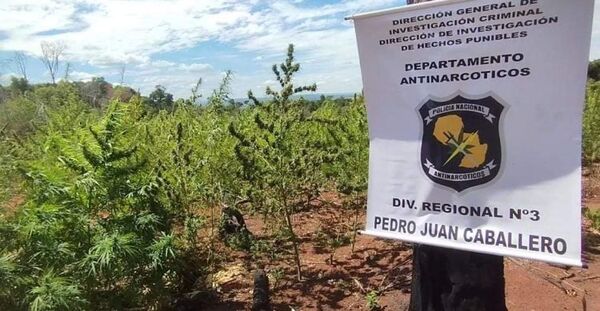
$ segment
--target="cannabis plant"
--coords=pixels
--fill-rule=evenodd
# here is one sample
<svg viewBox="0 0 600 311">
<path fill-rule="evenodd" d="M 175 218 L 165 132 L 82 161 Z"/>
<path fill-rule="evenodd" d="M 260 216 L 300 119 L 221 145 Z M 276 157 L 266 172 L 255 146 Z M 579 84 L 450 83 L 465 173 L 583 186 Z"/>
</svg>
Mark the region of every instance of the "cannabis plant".
<svg viewBox="0 0 600 311">
<path fill-rule="evenodd" d="M 297 210 L 297 202 L 308 179 L 312 178 L 311 173 L 317 172 L 315 166 L 319 164 L 314 159 L 309 146 L 302 139 L 304 133 L 302 125 L 307 122 L 308 116 L 297 101 L 292 100 L 292 95 L 307 91 L 316 91 L 316 85 L 295 87 L 293 79 L 294 75 L 299 71 L 300 65 L 294 61 L 294 47 L 290 44 L 285 62 L 278 66 L 274 65 L 272 70 L 281 88 L 277 91 L 267 86 L 266 93 L 270 98 L 270 102 L 262 103 L 249 91 L 249 97 L 255 108 L 253 116 L 253 123 L 245 128 L 240 129 L 232 123 L 229 128 L 231 134 L 238 140 L 235 149 L 235 153 L 243 168 L 242 177 L 252 188 L 245 193 L 264 214 L 276 216 L 281 215 L 285 221 L 282 228 L 292 247 L 298 280 L 302 279 L 299 247 L 300 242 L 294 228 L 292 216 Z"/>
</svg>

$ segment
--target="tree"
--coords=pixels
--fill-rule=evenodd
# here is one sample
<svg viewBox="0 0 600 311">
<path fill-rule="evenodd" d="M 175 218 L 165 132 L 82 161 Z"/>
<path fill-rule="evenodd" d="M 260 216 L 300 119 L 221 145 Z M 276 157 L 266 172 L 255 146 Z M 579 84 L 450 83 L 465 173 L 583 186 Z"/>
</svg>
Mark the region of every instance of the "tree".
<svg viewBox="0 0 600 311">
<path fill-rule="evenodd" d="M 592 61 L 591 61 L 588 66 L 588 79 L 594 81 L 599 81 L 600 79 L 600 59 Z"/>
<path fill-rule="evenodd" d="M 29 90 L 31 90 L 31 86 L 25 78 L 18 78 L 13 76 L 12 78 L 11 76 L 11 83 L 8 87 L 13 96 L 23 95 L 24 94 Z"/>
<path fill-rule="evenodd" d="M 44 41 L 41 43 L 42 55 L 42 61 L 48 70 L 51 78 L 52 84 L 56 84 L 56 76 L 59 70 L 60 65 L 60 61 L 66 48 L 65 44 L 61 42 L 50 42 Z"/>
<path fill-rule="evenodd" d="M 27 69 L 27 60 L 25 54 L 22 52 L 15 52 L 15 54 L 12 60 L 14 68 L 21 76 L 23 79 L 28 80 Z"/>
<path fill-rule="evenodd" d="M 123 64 L 120 68 L 119 74 L 120 78 L 120 80 L 119 85 L 123 86 L 124 82 L 124 78 L 126 69 L 126 64 Z"/>
<path fill-rule="evenodd" d="M 156 110 L 172 110 L 174 105 L 173 95 L 167 92 L 166 93 L 166 88 L 160 85 L 157 85 L 152 93 L 151 93 L 146 101 L 147 105 Z"/>
<path fill-rule="evenodd" d="M 63 80 L 68 81 L 69 79 L 72 68 L 71 67 L 71 63 L 67 61 L 63 79 Z"/>
<path fill-rule="evenodd" d="M 111 86 L 103 77 L 94 77 L 91 81 L 83 83 L 80 90 L 82 97 L 86 98 L 90 105 L 94 107 L 100 107 L 105 104 L 108 100 L 108 92 Z"/>
<path fill-rule="evenodd" d="M 114 87 L 113 86 L 113 90 L 111 98 L 116 99 L 121 102 L 129 102 L 131 98 L 138 94 L 135 90 L 131 88 L 126 86 L 119 85 Z"/>
</svg>

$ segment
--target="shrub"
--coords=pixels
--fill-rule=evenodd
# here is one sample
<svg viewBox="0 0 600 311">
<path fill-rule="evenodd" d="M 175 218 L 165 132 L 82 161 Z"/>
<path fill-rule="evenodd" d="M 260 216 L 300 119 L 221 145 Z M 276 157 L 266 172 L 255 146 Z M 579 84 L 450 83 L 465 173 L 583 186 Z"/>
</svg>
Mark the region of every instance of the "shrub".
<svg viewBox="0 0 600 311">
<path fill-rule="evenodd" d="M 583 145 L 584 159 L 588 162 L 594 162 L 600 160 L 600 88 L 599 90 L 600 85 L 595 84 L 588 87 L 584 112 L 583 123 Z"/>
</svg>

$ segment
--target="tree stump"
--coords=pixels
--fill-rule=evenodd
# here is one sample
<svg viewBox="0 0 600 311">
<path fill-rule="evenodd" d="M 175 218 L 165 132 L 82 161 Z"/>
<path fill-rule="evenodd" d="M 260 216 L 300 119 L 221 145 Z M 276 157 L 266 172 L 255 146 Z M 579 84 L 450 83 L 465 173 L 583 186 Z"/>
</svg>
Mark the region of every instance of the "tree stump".
<svg viewBox="0 0 600 311">
<path fill-rule="evenodd" d="M 254 283 L 253 298 L 252 311 L 272 311 L 269 294 L 269 283 L 267 275 L 263 269 L 260 269 L 254 272 Z"/>
<path fill-rule="evenodd" d="M 415 245 L 413 249 L 413 274 L 410 310 L 417 311 L 462 310 L 485 311 L 507 311 L 505 304 L 505 287 L 503 257 L 421 245 Z"/>
</svg>

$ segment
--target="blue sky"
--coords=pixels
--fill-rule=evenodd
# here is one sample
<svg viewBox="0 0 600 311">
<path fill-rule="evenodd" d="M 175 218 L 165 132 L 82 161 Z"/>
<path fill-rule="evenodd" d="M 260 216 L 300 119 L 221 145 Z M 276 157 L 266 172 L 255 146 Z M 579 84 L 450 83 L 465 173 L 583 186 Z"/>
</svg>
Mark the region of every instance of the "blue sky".
<svg viewBox="0 0 600 311">
<path fill-rule="evenodd" d="M 40 60 L 41 42 L 60 42 L 66 46 L 61 75 L 66 61 L 72 65 L 70 80 L 88 80 L 95 76 L 104 76 L 109 82 L 118 83 L 120 70 L 125 65 L 125 83 L 147 95 L 158 83 L 177 97 L 188 97 L 191 89 L 198 78 L 203 77 L 202 91 L 206 95 L 219 84 L 225 70 L 233 69 L 234 77 L 231 89 L 234 97 L 243 97 L 250 88 L 260 95 L 267 85 L 274 85 L 271 66 L 283 60 L 288 43 L 295 43 L 297 51 L 296 58 L 303 66 L 298 83 L 317 83 L 320 93 L 359 92 L 362 87 L 353 26 L 351 22 L 342 20 L 344 16 L 367 11 L 404 5 L 406 0 L 279 0 L 273 1 L 255 0 L 1 0 L 0 13 L 0 83 L 6 83 L 10 77 L 18 72 L 10 61 L 16 51 L 24 52 L 27 56 L 28 77 L 33 83 L 46 82 L 50 79 Z M 591 59 L 600 58 L 600 10 L 596 9 Z"/>
</svg>

